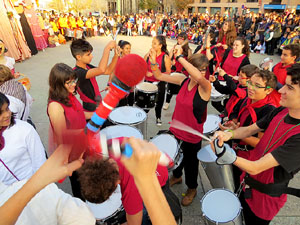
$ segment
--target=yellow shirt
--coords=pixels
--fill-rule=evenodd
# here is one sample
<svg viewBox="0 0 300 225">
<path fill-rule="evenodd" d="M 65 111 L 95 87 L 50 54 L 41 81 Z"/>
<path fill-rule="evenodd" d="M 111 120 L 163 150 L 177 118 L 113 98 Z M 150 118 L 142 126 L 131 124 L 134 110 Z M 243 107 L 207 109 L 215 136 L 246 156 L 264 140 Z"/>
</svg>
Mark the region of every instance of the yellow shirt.
<svg viewBox="0 0 300 225">
<path fill-rule="evenodd" d="M 58 32 L 58 30 L 57 26 L 55 22 L 50 22 L 51 25 L 54 32 Z"/>
</svg>

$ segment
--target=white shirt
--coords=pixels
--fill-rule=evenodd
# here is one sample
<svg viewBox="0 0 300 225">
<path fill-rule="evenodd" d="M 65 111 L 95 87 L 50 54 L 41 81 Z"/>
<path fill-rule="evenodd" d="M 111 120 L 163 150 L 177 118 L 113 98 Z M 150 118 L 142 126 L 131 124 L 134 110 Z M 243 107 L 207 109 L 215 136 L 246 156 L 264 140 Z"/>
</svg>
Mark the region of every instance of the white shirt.
<svg viewBox="0 0 300 225">
<path fill-rule="evenodd" d="M 0 158 L 19 180 L 27 179 L 31 177 L 40 167 L 46 160 L 44 147 L 42 143 L 38 134 L 32 126 L 26 122 L 16 119 L 16 124 L 11 127 L 6 129 L 3 133 L 5 144 L 4 148 L 0 152 Z M 13 183 L 17 181 L 16 179 L 0 161 L 0 181 L 8 185 Z"/>
<path fill-rule="evenodd" d="M 15 59 L 11 57 L 5 56 L 4 56 L 6 60 L 6 62 L 5 66 L 7 66 L 10 70 L 14 69 L 15 61 Z"/>
<path fill-rule="evenodd" d="M 15 225 L 95 225 L 95 219 L 94 217 L 84 202 L 77 198 L 74 198 L 68 194 L 59 189 L 55 184 L 50 184 L 40 191 L 27 205 L 23 210 L 18 219 Z M 0 182 L 0 206 L 2 205 L 15 193 L 25 184 L 27 180 L 23 180 L 12 185 L 8 186 Z"/>
</svg>

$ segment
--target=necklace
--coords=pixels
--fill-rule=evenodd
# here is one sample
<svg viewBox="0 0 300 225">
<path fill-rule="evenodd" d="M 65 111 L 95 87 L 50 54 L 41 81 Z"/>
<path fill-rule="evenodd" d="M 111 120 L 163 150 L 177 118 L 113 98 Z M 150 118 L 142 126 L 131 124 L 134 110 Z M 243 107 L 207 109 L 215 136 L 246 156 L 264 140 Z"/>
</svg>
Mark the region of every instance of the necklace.
<svg viewBox="0 0 300 225">
<path fill-rule="evenodd" d="M 265 149 L 264 154 L 262 155 L 264 155 L 277 143 L 284 137 L 287 133 L 295 128 L 300 125 L 300 123 L 299 123 L 295 125 L 289 129 L 279 138 L 269 147 L 270 143 L 272 140 L 277 129 L 282 121 L 286 118 L 288 114 L 283 117 L 282 118 L 277 125 L 272 134 L 271 138 L 270 138 L 266 148 Z"/>
</svg>

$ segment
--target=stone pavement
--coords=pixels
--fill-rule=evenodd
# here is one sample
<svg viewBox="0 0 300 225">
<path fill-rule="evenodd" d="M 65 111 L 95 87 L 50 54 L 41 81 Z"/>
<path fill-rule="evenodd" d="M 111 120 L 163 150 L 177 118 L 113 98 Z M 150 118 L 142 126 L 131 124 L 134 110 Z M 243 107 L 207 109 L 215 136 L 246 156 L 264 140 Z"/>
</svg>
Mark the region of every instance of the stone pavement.
<svg viewBox="0 0 300 225">
<path fill-rule="evenodd" d="M 75 61 L 71 55 L 69 47 L 70 43 L 55 48 L 47 48 L 44 52 L 40 52 L 35 56 L 21 63 L 16 64 L 16 70 L 25 74 L 31 79 L 31 88 L 30 93 L 35 100 L 31 110 L 31 116 L 37 127 L 37 130 L 46 148 L 48 145 L 48 136 L 49 122 L 46 111 L 48 91 L 48 77 L 53 64 L 62 62 L 74 67 Z M 201 215 L 200 202 L 202 197 L 211 187 L 209 181 L 200 165 L 199 172 L 199 183 L 197 196 L 192 204 L 188 207 L 183 207 L 183 224 L 188 225 L 205 224 L 204 220 Z M 280 211 L 277 217 L 272 221 L 271 225 L 293 225 L 300 224 L 300 204 L 298 198 L 289 196 L 288 201 L 284 208 Z M 147 128 L 147 139 L 156 135 L 159 130 L 168 129 L 175 103 L 175 95 L 172 99 L 169 109 L 162 112 L 162 119 L 163 125 L 157 128 L 155 121 L 154 109 L 148 113 Z M 118 40 L 128 40 L 132 45 L 132 53 L 138 54 L 143 57 L 150 50 L 152 38 L 148 37 L 136 37 L 118 36 Z M 97 65 L 102 55 L 103 47 L 112 39 L 108 37 L 95 37 L 87 39 L 94 48 L 93 54 L 94 56 L 92 64 Z M 268 56 L 251 53 L 250 59 L 251 63 L 258 65 L 261 60 Z M 180 199 L 186 187 L 183 183 L 172 188 Z M 101 76 L 97 78 L 101 90 L 106 86 L 107 80 L 107 76 Z M 71 192 L 69 181 L 67 179 L 63 184 L 59 184 L 60 188 L 69 193 Z M 291 183 L 291 186 L 300 188 L 300 177 L 298 174 Z M 175 40 L 167 40 L 168 50 L 175 44 Z M 209 103 L 208 112 L 210 114 L 217 113 Z M 274 64 L 280 61 L 279 56 L 272 56 Z M 196 45 L 189 45 L 194 49 Z M 112 58 L 113 53 L 110 54 Z"/>
</svg>

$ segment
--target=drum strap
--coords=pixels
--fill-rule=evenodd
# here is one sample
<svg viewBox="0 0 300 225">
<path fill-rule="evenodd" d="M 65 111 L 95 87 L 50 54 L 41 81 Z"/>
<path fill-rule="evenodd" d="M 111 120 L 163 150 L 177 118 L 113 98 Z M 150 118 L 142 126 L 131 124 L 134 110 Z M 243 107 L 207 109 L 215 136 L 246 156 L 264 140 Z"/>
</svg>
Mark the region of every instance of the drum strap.
<svg viewBox="0 0 300 225">
<path fill-rule="evenodd" d="M 300 198 L 300 189 L 299 189 L 288 187 L 286 183 L 281 183 L 273 184 L 275 183 L 265 184 L 260 182 L 252 178 L 247 174 L 245 177 L 245 183 L 251 187 L 262 193 L 269 195 L 273 197 L 279 197 L 283 194 L 286 194 L 293 195 Z"/>
</svg>

